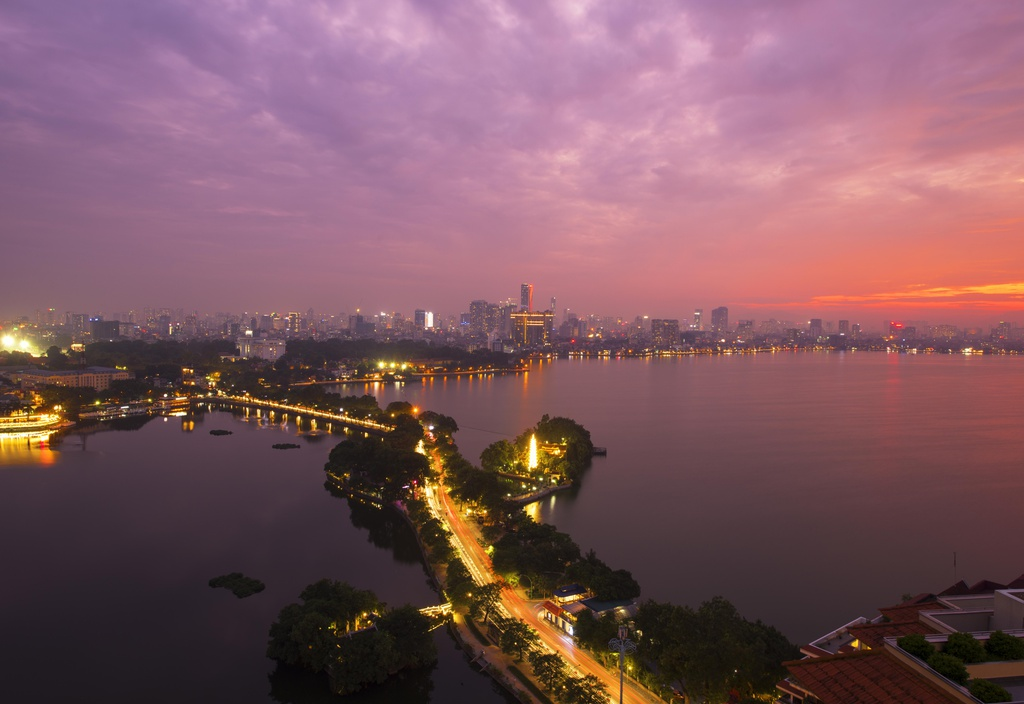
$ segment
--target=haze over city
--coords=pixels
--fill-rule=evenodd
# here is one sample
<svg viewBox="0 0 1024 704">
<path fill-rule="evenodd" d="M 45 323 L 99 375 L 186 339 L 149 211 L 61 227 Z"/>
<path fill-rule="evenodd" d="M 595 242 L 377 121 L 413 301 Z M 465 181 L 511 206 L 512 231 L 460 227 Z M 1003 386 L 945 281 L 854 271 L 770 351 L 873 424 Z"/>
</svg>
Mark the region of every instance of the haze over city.
<svg viewBox="0 0 1024 704">
<path fill-rule="evenodd" d="M 888 316 L 965 324 L 1024 319 L 1024 72 L 1024 6 L 1016 2 L 809 2 L 737 3 L 483 2 L 465 4 L 383 1 L 371 3 L 292 4 L 268 2 L 7 2 L 0 10 L 0 216 L 5 261 L 0 320 L 44 308 L 85 311 L 168 305 L 200 310 L 465 311 L 470 300 L 513 297 L 520 282 L 532 281 L 540 298 L 583 313 L 685 317 L 696 307 L 727 305 L 733 318 L 861 320 L 873 327 Z"/>
</svg>

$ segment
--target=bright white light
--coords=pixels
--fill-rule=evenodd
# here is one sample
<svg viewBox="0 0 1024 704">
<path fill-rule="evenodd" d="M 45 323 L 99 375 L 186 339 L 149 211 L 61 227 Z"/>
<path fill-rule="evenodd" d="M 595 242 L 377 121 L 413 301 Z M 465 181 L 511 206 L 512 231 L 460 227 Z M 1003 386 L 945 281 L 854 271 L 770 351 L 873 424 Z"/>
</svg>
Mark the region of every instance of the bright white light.
<svg viewBox="0 0 1024 704">
<path fill-rule="evenodd" d="M 5 348 L 9 348 L 13 347 L 14 343 L 14 338 L 9 335 L 4 335 L 2 338 L 2 343 Z"/>
</svg>

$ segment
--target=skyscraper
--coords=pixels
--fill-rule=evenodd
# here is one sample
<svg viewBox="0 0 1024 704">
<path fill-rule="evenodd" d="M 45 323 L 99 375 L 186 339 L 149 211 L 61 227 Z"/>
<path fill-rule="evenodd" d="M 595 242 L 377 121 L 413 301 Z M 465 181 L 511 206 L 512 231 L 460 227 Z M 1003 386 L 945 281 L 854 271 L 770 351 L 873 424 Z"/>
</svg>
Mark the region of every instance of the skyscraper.
<svg viewBox="0 0 1024 704">
<path fill-rule="evenodd" d="M 696 331 L 702 331 L 702 320 L 703 310 L 699 308 L 694 310 L 693 319 L 692 323 L 690 327 Z"/>
<path fill-rule="evenodd" d="M 668 349 L 678 346 L 680 342 L 679 320 L 675 319 L 651 319 L 650 325 L 652 345 L 657 349 Z"/>
<path fill-rule="evenodd" d="M 728 308 L 724 306 L 712 309 L 711 316 L 711 330 L 718 334 L 724 333 L 728 331 Z"/>
<path fill-rule="evenodd" d="M 520 309 L 523 311 L 532 311 L 532 307 L 533 285 L 529 283 L 521 283 Z"/>
</svg>

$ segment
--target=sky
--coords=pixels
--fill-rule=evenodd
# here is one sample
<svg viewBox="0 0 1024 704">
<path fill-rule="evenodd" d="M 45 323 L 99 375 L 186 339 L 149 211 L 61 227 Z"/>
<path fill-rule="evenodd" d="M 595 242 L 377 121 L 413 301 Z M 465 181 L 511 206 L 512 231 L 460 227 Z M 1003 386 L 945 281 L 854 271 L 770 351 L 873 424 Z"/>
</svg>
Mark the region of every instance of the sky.
<svg viewBox="0 0 1024 704">
<path fill-rule="evenodd" d="M 1024 2 L 927 0 L 593 1 L 385 0 L 338 2 L 254 0 L 5 0 L 0 15 L 0 320 L 46 307 L 83 312 L 165 306 L 208 311 L 435 311 L 458 315 L 472 300 L 517 298 L 521 282 L 533 282 L 536 301 L 585 314 L 689 318 L 694 308 L 730 307 L 730 319 L 906 319 L 961 323 L 1024 320 Z"/>
</svg>

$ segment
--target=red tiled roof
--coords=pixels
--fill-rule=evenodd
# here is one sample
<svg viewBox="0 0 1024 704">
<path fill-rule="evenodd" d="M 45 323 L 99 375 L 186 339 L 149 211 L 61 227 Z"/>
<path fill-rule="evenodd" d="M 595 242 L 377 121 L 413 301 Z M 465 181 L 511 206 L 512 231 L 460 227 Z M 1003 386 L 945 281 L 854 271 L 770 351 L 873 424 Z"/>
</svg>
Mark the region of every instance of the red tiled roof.
<svg viewBox="0 0 1024 704">
<path fill-rule="evenodd" d="M 982 594 L 991 593 L 997 590 L 1005 589 L 1006 585 L 989 580 L 981 580 L 970 587 L 969 594 Z"/>
<path fill-rule="evenodd" d="M 1013 589 L 1024 588 L 1024 573 L 1023 573 L 1008 584 L 1007 587 Z"/>
<path fill-rule="evenodd" d="M 912 634 L 920 634 L 924 635 L 936 633 L 936 630 L 917 620 L 912 621 L 896 621 L 854 626 L 850 626 L 848 630 L 852 636 L 858 639 L 869 648 L 877 648 L 882 647 L 884 638 L 897 638 Z"/>
<path fill-rule="evenodd" d="M 971 587 L 967 585 L 967 582 L 962 579 L 954 584 L 951 584 L 938 593 L 940 597 L 957 597 L 971 593 Z"/>
<path fill-rule="evenodd" d="M 561 617 L 563 610 L 558 606 L 550 601 L 546 601 L 541 605 L 544 609 L 556 617 Z"/>
<path fill-rule="evenodd" d="M 952 704 L 961 701 L 943 692 L 911 670 L 901 664 L 884 650 L 867 650 L 851 654 L 816 658 L 784 663 L 796 682 L 826 704 Z"/>
<path fill-rule="evenodd" d="M 915 601 L 905 602 L 895 606 L 880 608 L 879 612 L 888 618 L 891 622 L 904 622 L 918 620 L 918 612 L 925 610 L 940 610 L 948 608 L 934 599 L 929 601 Z"/>
</svg>

